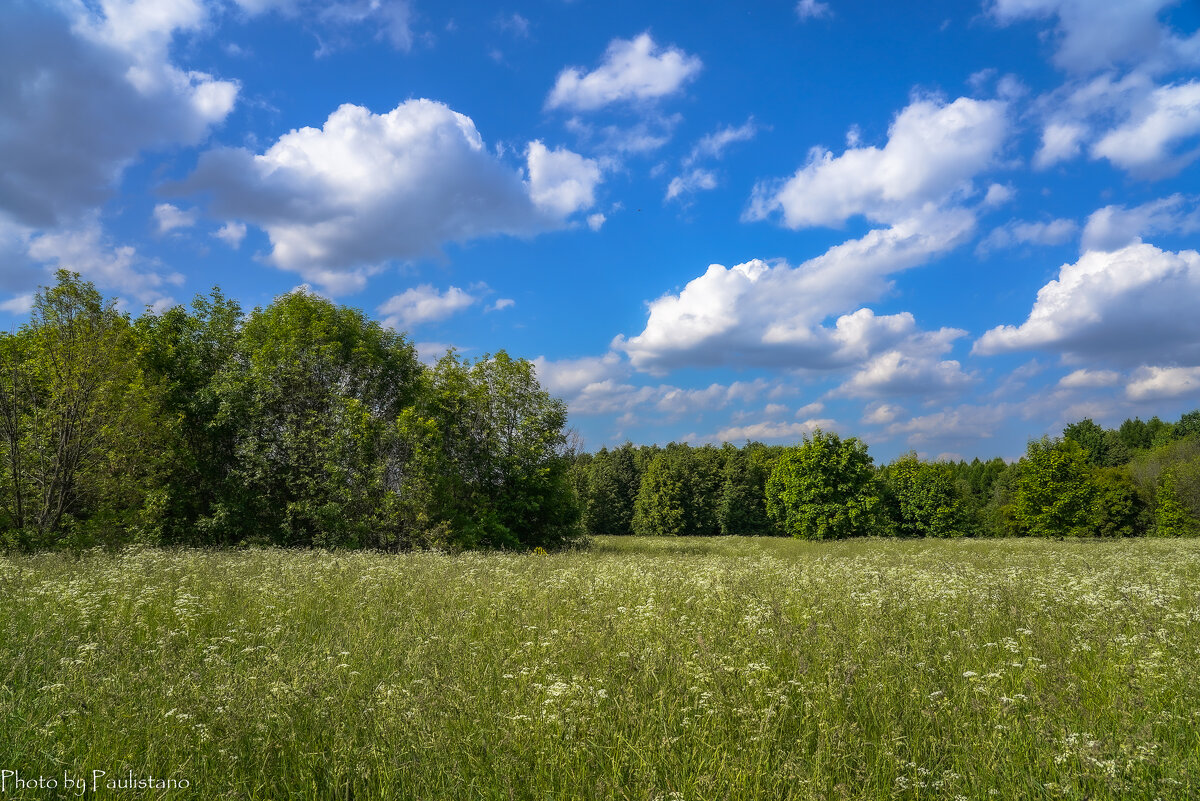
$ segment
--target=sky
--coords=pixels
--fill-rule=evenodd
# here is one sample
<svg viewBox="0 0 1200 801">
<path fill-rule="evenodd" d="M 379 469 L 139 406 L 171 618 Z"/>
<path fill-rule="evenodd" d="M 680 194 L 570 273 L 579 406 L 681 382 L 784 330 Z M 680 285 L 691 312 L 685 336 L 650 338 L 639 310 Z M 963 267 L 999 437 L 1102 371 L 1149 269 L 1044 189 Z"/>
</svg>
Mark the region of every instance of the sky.
<svg viewBox="0 0 1200 801">
<path fill-rule="evenodd" d="M 911 450 L 928 459 L 1019 457 L 1027 442 L 1087 416 L 1111 426 L 1130 416 L 1175 418 L 1200 402 L 1200 4 L 1192 0 L 984 0 L 901 4 L 845 0 L 728 3 L 535 0 L 496 4 L 417 0 L 8 0 L 0 8 L 0 326 L 9 331 L 26 322 L 33 294 L 61 268 L 75 270 L 132 313 L 184 303 L 216 286 L 251 310 L 301 285 L 405 332 L 427 362 L 453 347 L 469 360 L 502 349 L 535 362 L 542 385 L 569 405 L 570 423 L 589 450 L 622 443 L 796 442 L 816 428 L 862 438 L 880 463 Z"/>
</svg>

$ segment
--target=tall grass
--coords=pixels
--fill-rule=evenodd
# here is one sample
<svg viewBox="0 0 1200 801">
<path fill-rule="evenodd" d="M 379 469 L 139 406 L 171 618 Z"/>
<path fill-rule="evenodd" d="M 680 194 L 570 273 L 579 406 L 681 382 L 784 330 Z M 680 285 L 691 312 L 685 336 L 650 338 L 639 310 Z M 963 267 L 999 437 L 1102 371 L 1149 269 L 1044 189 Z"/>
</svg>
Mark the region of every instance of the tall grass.
<svg viewBox="0 0 1200 801">
<path fill-rule="evenodd" d="M 0 769 L 19 770 L 22 778 L 86 776 L 103 769 L 96 798 L 298 799 L 443 798 L 818 799 L 1200 798 L 1200 545 L 1196 540 L 1103 542 L 981 541 L 803 543 L 777 539 L 597 539 L 589 550 L 544 556 L 142 550 L 0 558 Z M 127 775 L 187 781 L 185 790 L 105 791 L 103 782 Z M 54 798 L 65 791 L 12 788 L 3 797 Z"/>
</svg>

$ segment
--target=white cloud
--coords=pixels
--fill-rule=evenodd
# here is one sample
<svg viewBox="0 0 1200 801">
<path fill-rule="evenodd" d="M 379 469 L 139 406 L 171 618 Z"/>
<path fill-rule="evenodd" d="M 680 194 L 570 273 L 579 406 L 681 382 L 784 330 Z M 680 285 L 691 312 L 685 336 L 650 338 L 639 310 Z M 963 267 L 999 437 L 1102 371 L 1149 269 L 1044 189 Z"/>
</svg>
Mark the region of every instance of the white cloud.
<svg viewBox="0 0 1200 801">
<path fill-rule="evenodd" d="M 679 294 L 667 294 L 649 304 L 649 318 L 642 333 L 630 338 L 617 336 L 612 347 L 627 353 L 636 368 L 658 372 L 683 366 L 763 366 L 820 369 L 840 368 L 866 359 L 918 334 L 913 317 L 907 313 L 880 317 L 859 305 L 866 299 L 878 298 L 888 290 L 887 274 L 912 267 L 963 242 L 973 229 L 974 219 L 967 211 L 930 211 L 889 228 L 872 231 L 860 239 L 848 241 L 795 268 L 783 263 L 769 264 L 756 260 L 730 268 L 714 264 L 702 275 L 688 283 Z M 836 318 L 832 327 L 822 325 L 829 318 Z"/>
<path fill-rule="evenodd" d="M 674 177 L 670 182 L 665 197 L 666 202 L 677 198 L 683 195 L 716 188 L 717 182 L 715 174 L 708 170 L 696 168 L 689 171 L 682 175 Z"/>
<path fill-rule="evenodd" d="M 589 203 L 599 173 L 595 163 L 560 148 L 551 152 L 537 141 L 528 147 L 530 184 L 487 150 L 471 119 L 436 101 L 409 100 L 384 114 L 375 114 L 363 107 L 345 104 L 330 115 L 322 128 L 303 128 L 284 135 L 261 155 L 242 149 L 216 149 L 203 154 L 194 173 L 178 188 L 211 193 L 213 210 L 219 216 L 244 220 L 264 228 L 272 244 L 270 261 L 334 292 L 361 288 L 370 272 L 389 260 L 412 259 L 437 254 L 444 243 L 500 234 L 527 235 L 563 225 L 562 215 Z"/>
<path fill-rule="evenodd" d="M 1015 220 L 993 230 L 978 246 L 977 252 L 984 253 L 990 250 L 1012 247 L 1023 244 L 1030 244 L 1047 246 L 1060 245 L 1070 241 L 1076 234 L 1079 227 L 1073 220 L 1060 218 L 1048 221 L 1036 222 Z"/>
<path fill-rule="evenodd" d="M 599 165 L 594 161 L 561 147 L 552 151 L 547 149 L 540 140 L 529 143 L 527 152 L 530 192 L 530 197 L 536 205 L 554 217 L 564 218 L 578 211 L 590 208 L 594 203 L 594 192 L 602 177 Z"/>
<path fill-rule="evenodd" d="M 6 6 L 0 35 L 0 137 L 0 212 L 28 225 L 47 226 L 73 219 L 106 200 L 123 169 L 143 151 L 201 142 L 231 111 L 239 85 L 198 71 L 183 69 L 171 61 L 171 44 L 177 33 L 197 30 L 207 21 L 205 6 L 196 0 L 166 2 L 105 0 L 99 3 L 11 3 Z"/>
<path fill-rule="evenodd" d="M 831 17 L 833 12 L 829 4 L 818 0 L 800 0 L 795 7 L 795 11 L 800 20 L 805 20 Z"/>
<path fill-rule="evenodd" d="M 247 231 L 246 224 L 234 221 L 229 221 L 224 224 L 213 236 L 220 239 L 233 249 L 238 249 L 243 241 Z"/>
<path fill-rule="evenodd" d="M 183 210 L 169 203 L 159 203 L 154 208 L 153 215 L 157 224 L 158 233 L 163 234 L 176 229 L 195 226 L 198 216 L 198 211 L 194 209 Z"/>
<path fill-rule="evenodd" d="M 104 234 L 97 220 L 92 218 L 77 227 L 61 229 L 33 237 L 29 244 L 29 256 L 51 270 L 66 269 L 77 273 L 96 284 L 101 290 L 117 293 L 124 301 L 131 301 L 161 309 L 173 304 L 173 299 L 166 293 L 168 285 L 180 285 L 184 277 L 175 273 L 162 273 L 157 269 L 158 265 L 141 257 L 132 246 L 115 246 Z"/>
<path fill-rule="evenodd" d="M 890 403 L 877 402 L 869 405 L 864 409 L 862 423 L 870 425 L 880 425 L 893 422 L 907 413 L 904 408 Z"/>
<path fill-rule="evenodd" d="M 992 15 L 1003 24 L 1025 19 L 1056 17 L 1057 48 L 1054 59 L 1058 66 L 1075 72 L 1084 73 L 1107 69 L 1125 64 L 1162 60 L 1186 49 L 1186 45 L 1160 22 L 1159 17 L 1162 11 L 1179 0 L 1135 0 L 1131 2 L 1110 2 L 1090 0 L 993 0 L 990 9 Z"/>
<path fill-rule="evenodd" d="M 1119 167 L 1132 172 L 1157 176 L 1176 173 L 1195 159 L 1200 152 L 1196 149 L 1180 154 L 1173 152 L 1176 145 L 1200 135 L 1200 81 L 1193 81 L 1185 84 L 1162 86 L 1156 88 L 1138 102 L 1123 123 L 1100 138 L 1091 148 L 1093 158 L 1106 158 Z"/>
<path fill-rule="evenodd" d="M 734 143 L 748 141 L 754 138 L 759 129 L 752 116 L 743 125 L 737 127 L 729 126 L 725 127 L 706 135 L 700 139 L 683 162 L 685 167 L 690 166 L 700 160 L 705 159 L 720 159 L 727 148 Z"/>
<path fill-rule="evenodd" d="M 424 364 L 431 366 L 435 364 L 451 349 L 461 352 L 463 350 L 451 344 L 447 343 L 432 341 L 414 342 L 414 347 L 417 351 L 418 359 Z"/>
<path fill-rule="evenodd" d="M 1141 401 L 1180 397 L 1186 395 L 1200 397 L 1200 367 L 1170 367 L 1149 366 L 1138 369 L 1126 389 L 1126 396 L 1132 400 Z"/>
<path fill-rule="evenodd" d="M 486 310 L 487 312 L 500 311 L 515 305 L 515 300 L 508 298 L 500 298 L 488 306 Z"/>
<path fill-rule="evenodd" d="M 1100 370 L 1078 369 L 1061 378 L 1058 383 L 1059 387 L 1065 389 L 1086 389 L 1113 386 L 1119 382 L 1121 377 L 1119 373 L 1111 370 Z"/>
<path fill-rule="evenodd" d="M 35 296 L 33 292 L 21 295 L 18 295 L 0 303 L 0 310 L 17 315 L 22 315 L 28 313 L 32 308 Z"/>
<path fill-rule="evenodd" d="M 1200 364 L 1200 315 L 1195 314 L 1196 298 L 1200 297 L 1200 255 L 1195 251 L 1169 252 L 1148 244 L 1136 243 L 1114 251 L 1091 251 L 1083 254 L 1076 263 L 1061 265 L 1058 277 L 1041 288 L 1027 320 L 1019 326 L 1003 325 L 989 330 L 975 343 L 973 352 L 986 355 L 1031 349 L 1045 349 L 1059 352 L 1070 358 L 1099 358 L 1119 364 L 1172 361 L 1184 365 Z"/>
<path fill-rule="evenodd" d="M 958 360 L 942 360 L 937 357 L 950 347 L 952 340 L 965 335 L 965 331 L 957 329 L 943 329 L 937 333 L 915 338 L 904 347 L 887 351 L 871 358 L 834 392 L 838 395 L 867 398 L 906 396 L 920 396 L 928 398 L 954 393 L 974 383 L 974 377 L 964 372 Z"/>
<path fill-rule="evenodd" d="M 654 101 L 679 91 L 685 83 L 695 77 L 702 65 L 700 59 L 673 47 L 664 49 L 656 45 L 649 33 L 644 33 L 631 40 L 615 39 L 608 45 L 602 65 L 585 75 L 578 67 L 567 68 L 560 73 L 546 103 L 547 108 L 567 108 L 585 111 L 595 110 L 614 103 Z"/>
<path fill-rule="evenodd" d="M 746 441 L 778 442 L 783 441 L 793 442 L 798 441 L 811 434 L 818 429 L 829 431 L 836 429 L 836 421 L 825 418 L 788 423 L 767 421 L 747 425 L 726 427 L 708 439 L 713 441 L 739 443 Z"/>
<path fill-rule="evenodd" d="M 1176 194 L 1131 208 L 1112 204 L 1102 208 L 1090 215 L 1084 229 L 1081 240 L 1081 250 L 1117 250 L 1129 244 L 1139 241 L 1141 237 L 1153 234 L 1193 233 L 1200 229 L 1200 209 L 1194 197 Z"/>
<path fill-rule="evenodd" d="M 577 117 L 566 120 L 565 127 L 579 137 L 580 142 L 591 146 L 612 158 L 613 155 L 646 154 L 659 149 L 669 142 L 676 128 L 683 118 L 678 114 L 665 115 L 651 110 L 632 124 L 624 125 L 613 124 L 597 127 Z"/>
<path fill-rule="evenodd" d="M 593 231 L 599 231 L 608 218 L 602 213 L 595 213 L 587 216 L 586 221 L 589 228 Z"/>
<path fill-rule="evenodd" d="M 916 100 L 899 113 L 889 129 L 889 140 L 883 148 L 867 147 L 847 149 L 840 157 L 816 147 L 810 154 L 808 163 L 787 180 L 758 183 L 745 217 L 757 221 L 780 211 L 783 224 L 791 228 L 839 225 L 849 218 L 860 214 L 874 221 L 889 223 L 908 216 L 926 204 L 947 202 L 954 195 L 970 192 L 970 178 L 995 163 L 1009 129 L 1005 102 L 960 98 L 946 105 L 930 99 Z"/>
<path fill-rule="evenodd" d="M 908 418 L 889 424 L 884 432 L 889 436 L 904 435 L 908 443 L 913 445 L 930 443 L 943 444 L 990 438 L 994 435 L 995 429 L 1005 418 L 1008 409 L 1005 405 L 983 406 L 965 404 L 926 415 Z"/>
<path fill-rule="evenodd" d="M 441 320 L 476 303 L 479 299 L 457 287 L 451 286 L 444 292 L 440 292 L 432 285 L 422 284 L 390 298 L 376 309 L 379 314 L 384 315 L 383 324 L 396 329 L 408 329 L 421 324 Z"/>
<path fill-rule="evenodd" d="M 1048 123 L 1043 130 L 1039 149 L 1034 158 L 1034 166 L 1043 169 L 1075 157 L 1081 152 L 1082 143 L 1088 134 L 1088 128 L 1080 123 L 1067 121 Z"/>
<path fill-rule="evenodd" d="M 983 205 L 987 207 L 997 207 L 1003 205 L 1013 199 L 1016 194 L 1016 190 L 1010 185 L 1003 185 L 996 183 L 992 183 L 988 188 L 983 201 Z"/>
<path fill-rule="evenodd" d="M 397 50 L 409 51 L 414 43 L 411 6 L 407 0 L 233 0 L 243 11 L 252 16 L 275 12 L 288 19 L 299 20 L 316 36 L 319 45 L 315 55 L 324 56 L 362 40 L 366 35 L 379 41 L 386 41 Z"/>
</svg>

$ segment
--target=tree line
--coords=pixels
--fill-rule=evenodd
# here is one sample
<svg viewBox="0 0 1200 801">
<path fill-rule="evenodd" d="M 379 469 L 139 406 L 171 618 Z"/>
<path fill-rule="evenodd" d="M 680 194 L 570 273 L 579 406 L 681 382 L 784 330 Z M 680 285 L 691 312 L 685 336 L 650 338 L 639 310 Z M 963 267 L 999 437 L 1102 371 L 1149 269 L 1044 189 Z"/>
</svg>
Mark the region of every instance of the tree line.
<svg viewBox="0 0 1200 801">
<path fill-rule="evenodd" d="M 1108 430 L 1087 419 L 1067 426 L 1061 437 L 1031 441 L 1020 461 L 925 462 L 911 453 L 878 468 L 860 440 L 817 431 L 797 445 L 633 446 L 579 453 L 566 430 L 566 405 L 540 388 L 532 364 L 500 352 L 470 362 L 450 351 L 433 366 L 423 365 L 405 336 L 315 294 L 296 290 L 248 313 L 216 289 L 190 304 L 132 318 L 76 274 L 61 271 L 56 284 L 37 293 L 28 323 L 0 337 L 0 548 L 21 549 L 125 543 L 405 548 L 554 548 L 590 535 L 784 535 L 815 539 L 855 536 L 1173 536 L 1197 533 L 1200 510 L 1200 409 L 1171 422 L 1132 419 Z"/>
<path fill-rule="evenodd" d="M 14 332 L 0 333 L 0 547 L 23 549 L 137 542 L 198 545 L 262 544 L 397 549 L 422 546 L 531 548 L 559 546 L 582 535 L 571 476 L 565 404 L 539 388 L 532 364 L 500 352 L 469 362 L 450 351 L 431 368 L 422 364 L 408 339 L 353 310 L 300 290 L 246 313 L 217 289 L 191 304 L 132 318 L 77 275 L 63 271 L 55 285 L 36 294 L 29 322 Z"/>
<path fill-rule="evenodd" d="M 1067 426 L 1061 437 L 1030 441 L 1025 456 L 1012 464 L 1000 459 L 928 463 L 910 453 L 877 468 L 862 441 L 817 431 L 792 448 L 758 443 L 696 447 L 676 442 L 664 447 L 626 445 L 576 457 L 570 474 L 581 503 L 584 529 L 592 534 L 635 535 L 777 535 L 822 539 L 867 535 L 911 537 L 1007 536 L 1077 537 L 1174 536 L 1200 534 L 1200 409 L 1183 415 L 1177 423 L 1129 418 L 1116 429 L 1104 429 L 1089 418 Z"/>
</svg>

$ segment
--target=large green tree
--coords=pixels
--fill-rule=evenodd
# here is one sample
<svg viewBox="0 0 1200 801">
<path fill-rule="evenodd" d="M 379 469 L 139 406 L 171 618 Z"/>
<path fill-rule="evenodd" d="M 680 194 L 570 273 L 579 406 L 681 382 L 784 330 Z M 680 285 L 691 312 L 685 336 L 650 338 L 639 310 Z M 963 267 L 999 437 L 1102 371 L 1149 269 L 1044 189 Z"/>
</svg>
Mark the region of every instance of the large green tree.
<svg viewBox="0 0 1200 801">
<path fill-rule="evenodd" d="M 968 533 L 969 511 L 952 468 L 947 464 L 921 462 L 911 452 L 881 470 L 880 477 L 886 489 L 886 502 L 898 535 L 909 537 L 957 537 Z"/>
<path fill-rule="evenodd" d="M 159 460 L 168 421 L 158 420 L 156 395 L 137 363 L 138 342 L 127 317 L 77 274 L 59 270 L 57 284 L 36 293 L 30 321 L 17 332 L 0 336 L 0 519 L 9 545 L 33 547 L 155 537 L 158 518 L 155 500 L 161 483 Z"/>
<path fill-rule="evenodd" d="M 808 539 L 834 539 L 871 533 L 878 523 L 879 499 L 872 461 L 864 444 L 854 437 L 843 440 L 836 434 L 816 430 L 802 445 L 785 451 L 777 460 L 766 486 L 767 512 L 788 535 Z"/>
<path fill-rule="evenodd" d="M 1087 453 L 1079 443 L 1071 439 L 1055 440 L 1044 438 L 1029 443 L 1014 501 L 1015 518 L 1029 535 L 1050 537 L 1085 536 L 1092 534 L 1093 501 L 1096 489 L 1091 480 L 1092 470 Z"/>
</svg>

